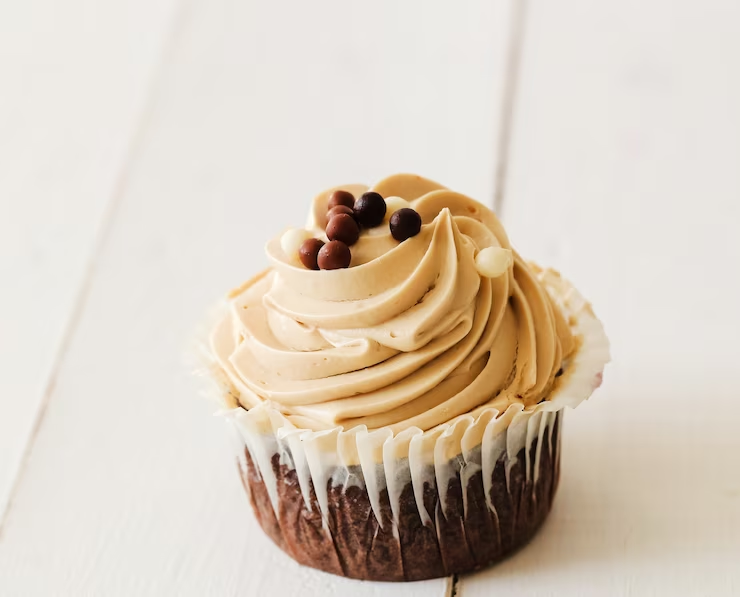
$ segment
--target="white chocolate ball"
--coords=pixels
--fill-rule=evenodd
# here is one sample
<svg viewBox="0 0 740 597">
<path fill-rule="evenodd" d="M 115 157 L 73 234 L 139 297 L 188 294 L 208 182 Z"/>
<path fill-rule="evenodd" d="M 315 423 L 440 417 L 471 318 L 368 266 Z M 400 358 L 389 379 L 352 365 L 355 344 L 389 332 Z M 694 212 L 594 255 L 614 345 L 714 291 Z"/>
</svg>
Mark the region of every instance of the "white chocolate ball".
<svg viewBox="0 0 740 597">
<path fill-rule="evenodd" d="M 386 213 L 384 219 L 385 221 L 389 221 L 391 216 L 397 211 L 403 208 L 410 208 L 411 204 L 403 198 L 396 196 L 392 196 L 385 198 L 386 209 Z"/>
<path fill-rule="evenodd" d="M 513 254 L 511 250 L 498 247 L 489 247 L 480 251 L 475 258 L 475 263 L 478 273 L 482 276 L 490 278 L 496 278 L 506 273 L 513 264 Z"/>
<path fill-rule="evenodd" d="M 314 236 L 307 230 L 303 229 L 288 229 L 281 237 L 280 242 L 282 250 L 291 261 L 298 262 L 300 261 L 299 250 L 303 243 Z"/>
</svg>

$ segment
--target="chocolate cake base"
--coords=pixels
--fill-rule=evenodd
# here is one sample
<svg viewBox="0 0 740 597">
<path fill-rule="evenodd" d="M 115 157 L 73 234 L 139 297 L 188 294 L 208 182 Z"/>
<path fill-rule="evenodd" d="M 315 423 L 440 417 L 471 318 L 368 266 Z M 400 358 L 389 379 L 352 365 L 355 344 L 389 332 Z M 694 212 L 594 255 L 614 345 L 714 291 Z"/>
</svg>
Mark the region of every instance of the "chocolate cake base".
<svg viewBox="0 0 740 597">
<path fill-rule="evenodd" d="M 359 579 L 381 581 L 415 581 L 477 570 L 497 562 L 529 541 L 544 521 L 551 507 L 559 479 L 559 418 L 546 435 L 540 453 L 538 471 L 535 475 L 537 440 L 527 449 L 521 449 L 513 462 L 503 455 L 494 466 L 490 496 L 493 510 L 487 505 L 481 471 L 474 474 L 463 489 L 459 474 L 449 480 L 444 511 L 434 484 L 424 484 L 424 502 L 432 523 L 423 524 L 410 482 L 401 492 L 398 522 L 395 526 L 387 490 L 380 493 L 382 525 L 378 523 L 366 490 L 360 487 L 328 484 L 328 518 L 324 522 L 313 486 L 310 490 L 310 510 L 306 505 L 295 470 L 282 465 L 278 453 L 272 457 L 272 467 L 277 480 L 277 513 L 273 507 L 266 487 L 249 453 L 245 450 L 246 462 L 240 464 L 241 476 L 257 518 L 265 533 L 283 550 L 301 564 L 339 575 Z M 464 508 L 463 490 L 466 494 L 466 512 Z"/>
</svg>

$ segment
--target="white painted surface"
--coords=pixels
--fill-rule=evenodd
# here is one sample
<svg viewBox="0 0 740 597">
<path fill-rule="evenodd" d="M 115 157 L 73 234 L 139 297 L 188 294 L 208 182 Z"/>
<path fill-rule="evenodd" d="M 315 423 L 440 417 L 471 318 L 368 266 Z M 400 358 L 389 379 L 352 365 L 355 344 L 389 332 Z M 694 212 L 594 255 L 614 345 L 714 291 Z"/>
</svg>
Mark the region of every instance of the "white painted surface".
<svg viewBox="0 0 740 597">
<path fill-rule="evenodd" d="M 600 394 L 567 417 L 562 482 L 552 517 L 530 547 L 495 569 L 463 580 L 463 597 L 479 597 L 494 594 L 539 595 L 736 595 L 740 593 L 740 437 L 737 430 L 740 410 L 736 387 L 740 248 L 740 39 L 737 35 L 740 7 L 736 2 L 604 2 L 531 0 L 529 4 L 520 94 L 516 112 L 505 217 L 512 238 L 523 254 L 563 269 L 593 301 L 612 339 L 614 360 Z"/>
<path fill-rule="evenodd" d="M 434 595 L 447 594 L 446 579 L 408 585 L 356 583 L 298 567 L 268 542 L 250 513 L 236 473 L 225 424 L 209 416 L 214 407 L 198 399 L 181 356 L 186 342 L 214 298 L 264 265 L 263 242 L 286 224 L 303 222 L 311 194 L 337 182 L 368 181 L 401 169 L 427 173 L 483 200 L 493 196 L 498 112 L 509 16 L 506 2 L 451 4 L 446 2 L 353 4 L 337 0 L 285 5 L 261 2 L 187 2 L 171 54 L 157 86 L 156 101 L 122 187 L 122 196 L 96 259 L 96 266 L 79 322 L 75 325 L 44 417 L 0 534 L 0 593 L 18 595 Z"/>
<path fill-rule="evenodd" d="M 447 595 L 446 581 L 399 585 L 356 583 L 296 566 L 261 534 L 238 482 L 224 423 L 209 416 L 212 406 L 197 399 L 181 350 L 218 291 L 239 282 L 263 263 L 261 244 L 279 227 L 302 221 L 310 194 L 338 181 L 371 180 L 394 170 L 416 170 L 482 199 L 493 197 L 499 105 L 508 14 L 505 3 L 350 3 L 326 0 L 283 7 L 271 3 L 189 0 L 178 28 L 173 2 L 107 4 L 34 2 L 0 4 L 0 256 L 4 283 L 0 308 L 0 406 L 0 498 L 24 445 L 76 295 L 84 295 L 44 418 L 0 534 L 0 595 Z M 740 320 L 737 316 L 740 206 L 740 55 L 736 30 L 740 10 L 734 2 L 605 2 L 529 0 L 522 74 L 516 106 L 504 216 L 512 238 L 523 254 L 561 268 L 592 299 L 613 340 L 615 358 L 599 395 L 567 417 L 562 484 L 552 517 L 531 546 L 492 570 L 461 579 L 457 595 L 730 595 L 740 593 L 740 440 L 733 371 Z M 89 254 L 102 212 L 121 193 L 98 252 Z M 153 78 L 168 30 L 178 31 L 160 78 Z M 87 295 L 79 286 L 90 257 L 95 266 Z M 150 119 L 142 116 L 149 93 L 155 98 Z"/>
<path fill-rule="evenodd" d="M 173 0 L 119 0 L 103 3 L 75 0 L 62 3 L 49 0 L 25 0 L 21 2 L 0 2 L 0 280 L 0 489 L 0 520 L 19 464 L 52 374 L 85 272 L 91 258 L 91 250 L 107 204 L 115 196 L 161 53 L 172 15 Z"/>
</svg>

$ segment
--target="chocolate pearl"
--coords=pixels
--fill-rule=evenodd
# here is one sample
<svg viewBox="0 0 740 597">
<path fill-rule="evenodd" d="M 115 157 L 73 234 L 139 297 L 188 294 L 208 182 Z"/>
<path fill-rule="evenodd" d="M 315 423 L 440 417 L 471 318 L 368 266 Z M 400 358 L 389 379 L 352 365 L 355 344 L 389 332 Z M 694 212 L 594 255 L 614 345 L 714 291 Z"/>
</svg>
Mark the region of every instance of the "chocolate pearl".
<svg viewBox="0 0 740 597">
<path fill-rule="evenodd" d="M 326 234 L 330 241 L 338 240 L 350 246 L 357 242 L 360 233 L 358 225 L 350 215 L 342 213 L 331 218 L 326 228 Z"/>
<path fill-rule="evenodd" d="M 490 278 L 496 278 L 508 272 L 513 264 L 513 252 L 509 249 L 505 249 L 501 247 L 492 246 L 481 249 L 475 257 L 475 266 L 479 275 Z"/>
<path fill-rule="evenodd" d="M 327 213 L 327 222 L 331 220 L 335 215 L 342 214 L 346 214 L 354 217 L 354 213 L 353 208 L 342 205 L 337 205 L 329 210 Z"/>
<path fill-rule="evenodd" d="M 380 225 L 384 218 L 386 211 L 386 205 L 382 196 L 375 192 L 370 191 L 365 193 L 355 202 L 354 207 L 355 217 L 361 225 L 367 228 L 371 228 Z"/>
<path fill-rule="evenodd" d="M 337 240 L 333 240 L 323 246 L 318 253 L 318 266 L 323 270 L 334 270 L 349 267 L 351 259 L 351 253 L 349 247 L 341 241 Z"/>
<path fill-rule="evenodd" d="M 335 190 L 330 194 L 327 206 L 327 210 L 333 208 L 339 205 L 343 205 L 350 208 L 354 207 L 355 200 L 354 196 L 350 193 L 346 191 L 342 190 Z"/>
<path fill-rule="evenodd" d="M 419 214 L 414 210 L 410 208 L 403 208 L 393 213 L 390 219 L 390 230 L 393 238 L 399 241 L 403 241 L 417 235 L 420 231 L 422 222 Z"/>
<path fill-rule="evenodd" d="M 300 260 L 306 268 L 313 270 L 319 270 L 318 259 L 318 254 L 320 250 L 324 245 L 324 242 L 314 237 L 303 242 L 299 249 L 299 256 Z"/>
</svg>

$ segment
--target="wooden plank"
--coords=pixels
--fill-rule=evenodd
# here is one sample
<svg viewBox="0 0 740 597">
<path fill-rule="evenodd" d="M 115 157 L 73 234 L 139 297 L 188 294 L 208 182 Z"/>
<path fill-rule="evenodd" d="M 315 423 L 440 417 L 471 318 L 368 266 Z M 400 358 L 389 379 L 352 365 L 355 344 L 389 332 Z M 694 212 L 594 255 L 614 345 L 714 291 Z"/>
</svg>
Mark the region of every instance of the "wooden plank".
<svg viewBox="0 0 740 597">
<path fill-rule="evenodd" d="M 40 406 L 44 401 L 78 294 L 107 204 L 117 191 L 116 186 L 144 106 L 153 72 L 160 58 L 173 0 L 120 0 L 99 5 L 82 0 L 60 3 L 47 0 L 0 3 L 0 276 L 4 279 L 0 296 L 0 436 L 0 520 Z"/>
<path fill-rule="evenodd" d="M 312 194 L 334 183 L 374 180 L 394 171 L 415 170 L 485 199 L 493 196 L 498 106 L 508 23 L 507 3 L 377 2 L 363 5 L 332 0 L 291 4 L 202 0 L 188 6 L 142 148 L 135 161 L 110 234 L 99 255 L 86 306 L 72 340 L 0 541 L 0 586 L 25 594 L 186 595 L 445 595 L 450 587 L 446 579 L 407 585 L 359 583 L 300 568 L 271 545 L 258 528 L 239 484 L 224 422 L 209 416 L 214 406 L 199 399 L 181 356 L 197 323 L 218 296 L 264 266 L 263 243 L 287 224 L 303 222 Z"/>
<path fill-rule="evenodd" d="M 740 7 L 736 2 L 603 2 L 534 0 L 530 1 L 504 215 L 512 239 L 523 254 L 564 270 L 593 302 L 612 339 L 614 360 L 600 394 L 567 418 L 561 488 L 551 519 L 532 545 L 495 569 L 463 580 L 464 597 L 500 594 L 535 595 L 736 595 L 740 590 L 740 485 L 738 420 L 740 412 L 735 383 L 740 294 L 738 283 L 740 198 L 740 40 L 736 33 Z"/>
</svg>

